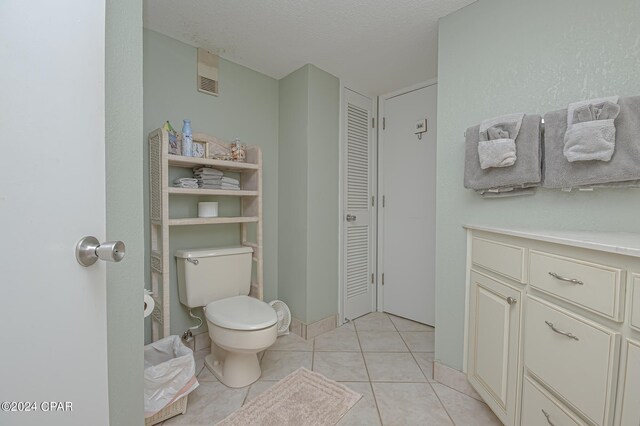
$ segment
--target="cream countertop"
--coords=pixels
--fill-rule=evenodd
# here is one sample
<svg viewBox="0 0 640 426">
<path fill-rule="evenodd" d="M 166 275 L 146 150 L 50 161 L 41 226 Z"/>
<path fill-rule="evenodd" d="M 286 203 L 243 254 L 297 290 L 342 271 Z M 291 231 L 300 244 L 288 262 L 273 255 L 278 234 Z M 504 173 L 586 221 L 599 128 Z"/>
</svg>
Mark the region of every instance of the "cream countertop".
<svg viewBox="0 0 640 426">
<path fill-rule="evenodd" d="M 636 257 L 640 257 L 640 233 L 622 232 L 611 232 L 568 230 L 557 230 L 526 228 L 504 228 L 476 225 L 464 225 L 464 229 L 495 233 L 572 246 Z"/>
</svg>

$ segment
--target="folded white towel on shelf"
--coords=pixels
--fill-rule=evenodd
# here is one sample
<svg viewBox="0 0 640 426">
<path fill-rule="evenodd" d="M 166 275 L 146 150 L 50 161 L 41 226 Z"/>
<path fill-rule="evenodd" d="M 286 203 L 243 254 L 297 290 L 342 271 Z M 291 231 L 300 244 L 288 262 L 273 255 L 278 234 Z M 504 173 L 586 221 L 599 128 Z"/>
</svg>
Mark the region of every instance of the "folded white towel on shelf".
<svg viewBox="0 0 640 426">
<path fill-rule="evenodd" d="M 200 184 L 200 188 L 207 189 L 211 189 L 232 190 L 240 190 L 240 188 L 236 186 L 233 186 L 221 184 Z"/>
<path fill-rule="evenodd" d="M 184 178 L 177 178 L 173 180 L 174 184 L 189 183 L 197 183 L 197 179 L 195 178 L 186 178 L 182 177 Z"/>
<path fill-rule="evenodd" d="M 236 190 L 240 190 L 240 187 L 236 185 L 232 185 L 221 183 L 199 183 L 199 187 L 203 188 L 212 189 Z"/>
<path fill-rule="evenodd" d="M 193 169 L 194 175 L 202 175 L 217 176 L 221 177 L 223 176 L 223 172 L 214 168 L 208 167 L 198 167 L 200 168 L 195 168 Z"/>
<path fill-rule="evenodd" d="M 185 188 L 196 189 L 199 187 L 197 182 L 186 182 L 184 183 L 178 183 L 174 184 L 174 187 L 181 188 Z"/>
<path fill-rule="evenodd" d="M 225 176 L 222 177 L 222 182 L 225 183 L 236 185 L 239 185 L 239 180 L 237 179 Z"/>
</svg>

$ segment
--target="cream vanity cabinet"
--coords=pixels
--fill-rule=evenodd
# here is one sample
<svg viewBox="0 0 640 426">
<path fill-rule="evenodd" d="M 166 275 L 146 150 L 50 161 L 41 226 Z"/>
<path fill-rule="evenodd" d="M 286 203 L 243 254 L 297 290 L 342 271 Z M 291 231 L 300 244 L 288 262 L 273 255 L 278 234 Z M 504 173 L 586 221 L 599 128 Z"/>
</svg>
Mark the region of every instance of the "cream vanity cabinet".
<svg viewBox="0 0 640 426">
<path fill-rule="evenodd" d="M 515 419 L 518 388 L 518 373 L 520 366 L 520 344 L 522 313 L 522 301 L 524 286 L 513 281 L 522 278 L 524 249 L 482 239 L 474 239 L 472 261 L 486 265 L 487 271 L 493 271 L 492 275 L 472 267 L 470 273 L 469 310 L 469 324 L 468 379 L 502 422 L 506 424 L 515 424 Z M 494 257 L 485 257 L 491 251 L 498 254 Z M 514 280 L 503 279 L 509 277 Z"/>
<path fill-rule="evenodd" d="M 505 425 L 595 425 L 640 426 L 640 234 L 581 232 L 538 232 L 523 230 L 468 227 L 468 254 L 466 372 L 470 383 Z"/>
</svg>

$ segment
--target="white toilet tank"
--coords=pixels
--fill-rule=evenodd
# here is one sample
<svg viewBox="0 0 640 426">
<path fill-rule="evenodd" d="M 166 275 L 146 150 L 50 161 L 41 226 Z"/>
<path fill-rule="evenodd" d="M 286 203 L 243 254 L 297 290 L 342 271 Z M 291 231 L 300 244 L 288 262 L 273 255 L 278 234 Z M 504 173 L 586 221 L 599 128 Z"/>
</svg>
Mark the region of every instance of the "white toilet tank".
<svg viewBox="0 0 640 426">
<path fill-rule="evenodd" d="M 242 246 L 239 247 L 218 248 L 191 250 L 176 250 L 179 296 L 180 302 L 189 308 L 202 307 L 213 301 L 229 297 L 249 294 L 251 282 L 252 260 L 253 248 Z"/>
</svg>

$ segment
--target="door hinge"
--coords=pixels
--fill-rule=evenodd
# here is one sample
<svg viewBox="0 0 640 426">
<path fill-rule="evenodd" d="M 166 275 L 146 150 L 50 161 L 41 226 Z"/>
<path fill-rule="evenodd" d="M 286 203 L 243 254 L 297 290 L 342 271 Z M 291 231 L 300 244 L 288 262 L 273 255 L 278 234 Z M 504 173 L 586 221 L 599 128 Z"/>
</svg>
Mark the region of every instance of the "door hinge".
<svg viewBox="0 0 640 426">
<path fill-rule="evenodd" d="M 382 126 L 384 131 L 386 128 L 386 117 L 383 117 L 382 122 L 383 120 L 383 124 Z"/>
<path fill-rule="evenodd" d="M 371 284 L 375 283 L 374 282 L 374 273 L 371 273 Z"/>
<path fill-rule="evenodd" d="M 382 286 L 386 285 L 385 284 L 385 275 L 386 274 L 382 273 Z"/>
<path fill-rule="evenodd" d="M 372 119 L 372 122 L 371 127 L 374 128 L 375 128 L 375 117 L 372 117 L 371 121 Z"/>
<path fill-rule="evenodd" d="M 371 206 L 374 207 L 375 205 L 375 196 L 371 196 Z"/>
<path fill-rule="evenodd" d="M 382 206 L 384 209 L 385 205 L 385 201 L 386 203 L 385 196 L 384 194 L 382 197 Z"/>
</svg>

